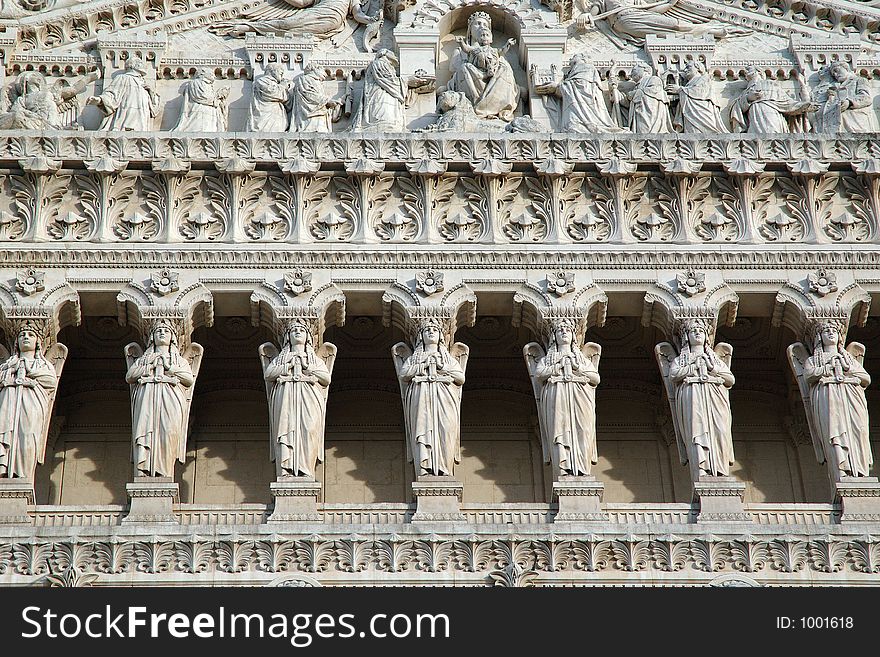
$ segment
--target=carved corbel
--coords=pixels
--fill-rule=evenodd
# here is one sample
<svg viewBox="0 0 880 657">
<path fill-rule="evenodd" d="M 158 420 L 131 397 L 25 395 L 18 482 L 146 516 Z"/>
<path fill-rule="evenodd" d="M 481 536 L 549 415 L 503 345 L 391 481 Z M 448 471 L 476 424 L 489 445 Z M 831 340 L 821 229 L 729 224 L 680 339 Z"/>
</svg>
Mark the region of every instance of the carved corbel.
<svg viewBox="0 0 880 657">
<path fill-rule="evenodd" d="M 326 327 L 344 325 L 346 309 L 344 295 L 337 285 L 328 281 L 320 285 L 311 272 L 300 270 L 285 272 L 283 280 L 262 284 L 251 294 L 251 319 L 254 326 L 266 326 L 280 341 L 290 323 L 299 320 L 307 323 L 310 327 L 315 345 L 321 344 Z"/>
</svg>

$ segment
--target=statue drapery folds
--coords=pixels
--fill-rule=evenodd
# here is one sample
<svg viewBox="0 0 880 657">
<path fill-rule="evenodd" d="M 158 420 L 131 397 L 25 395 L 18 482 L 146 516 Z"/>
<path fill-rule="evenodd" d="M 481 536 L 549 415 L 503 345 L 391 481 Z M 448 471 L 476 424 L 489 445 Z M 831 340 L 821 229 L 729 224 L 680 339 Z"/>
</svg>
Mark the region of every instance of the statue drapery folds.
<svg viewBox="0 0 880 657">
<path fill-rule="evenodd" d="M 815 323 L 812 330 L 813 346 L 812 353 L 802 342 L 791 345 L 788 350 L 788 356 L 800 390 L 817 457 L 820 463 L 826 463 L 833 481 L 840 481 L 841 477 L 868 477 L 873 460 L 870 442 L 869 419 L 865 390 L 872 380 L 863 365 L 865 347 L 855 341 L 844 347 L 845 323 L 830 319 Z"/>
<path fill-rule="evenodd" d="M 316 463 L 324 461 L 324 437 L 327 397 L 337 350 L 333 344 L 326 343 L 314 348 L 312 331 L 307 321 L 293 321 L 287 328 L 280 352 L 272 343 L 265 343 L 259 348 L 266 385 L 270 417 L 270 457 L 276 464 L 277 477 L 304 477 L 315 479 Z"/>
<path fill-rule="evenodd" d="M 469 351 L 468 347 L 460 342 L 446 347 L 441 322 L 429 319 L 421 321 L 415 332 L 413 348 L 401 341 L 392 348 L 395 367 L 401 388 L 410 459 L 414 462 L 416 475 L 453 476 L 455 467 L 461 461 L 460 442 L 460 419 L 461 389 L 465 381 L 465 373 Z"/>
<path fill-rule="evenodd" d="M 734 461 L 732 434 L 732 420 L 728 392 L 735 380 L 730 368 L 733 347 L 723 342 L 711 347 L 711 324 L 708 320 L 696 318 L 682 321 L 679 329 L 678 348 L 667 342 L 657 345 L 655 352 L 670 405 L 682 463 L 689 463 L 694 482 L 703 476 L 730 476 L 730 467 Z"/>
<path fill-rule="evenodd" d="M 11 354 L 0 346 L 0 356 L 4 361 L 0 366 L 0 478 L 23 478 L 33 480 L 37 464 L 44 461 L 50 420 L 59 378 L 67 356 L 67 348 L 57 342 L 44 351 L 40 332 L 33 326 L 26 324 L 18 330 Z"/>
<path fill-rule="evenodd" d="M 595 390 L 599 383 L 598 365 L 602 348 L 596 343 L 577 344 L 577 330 L 573 322 L 563 320 L 554 322 L 550 328 L 546 350 L 536 342 L 525 345 L 523 352 L 531 379 L 538 408 L 539 421 L 545 462 L 551 462 L 555 476 L 589 476 L 593 465 L 597 464 Z"/>
<path fill-rule="evenodd" d="M 178 346 L 178 339 L 175 329 L 165 322 L 159 322 L 151 329 L 145 350 L 134 342 L 124 348 L 128 367 L 126 380 L 131 386 L 132 420 L 132 456 L 136 476 L 173 477 L 175 461 L 185 462 L 187 436 L 193 389 L 200 365 L 203 351 L 200 345 L 192 343 L 181 353 Z"/>
</svg>

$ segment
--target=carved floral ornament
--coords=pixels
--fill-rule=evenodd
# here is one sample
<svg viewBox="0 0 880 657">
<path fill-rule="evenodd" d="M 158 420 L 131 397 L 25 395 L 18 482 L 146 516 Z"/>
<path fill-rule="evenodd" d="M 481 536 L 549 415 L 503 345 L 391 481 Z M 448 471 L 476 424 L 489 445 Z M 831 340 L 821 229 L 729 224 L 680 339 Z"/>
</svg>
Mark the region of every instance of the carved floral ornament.
<svg viewBox="0 0 880 657">
<path fill-rule="evenodd" d="M 160 296 L 166 296 L 179 290 L 179 283 L 178 285 L 179 274 L 168 269 L 164 269 L 159 272 L 155 272 L 151 274 L 151 278 L 150 287 L 151 291 Z"/>
<path fill-rule="evenodd" d="M 15 289 L 20 293 L 26 296 L 30 296 L 45 289 L 44 282 L 45 273 L 31 268 L 18 274 L 16 278 Z"/>
<path fill-rule="evenodd" d="M 835 273 L 824 269 L 820 269 L 815 272 L 810 273 L 807 278 L 810 292 L 821 298 L 838 291 L 837 278 Z"/>
<path fill-rule="evenodd" d="M 295 271 L 284 274 L 284 290 L 294 296 L 298 296 L 304 293 L 312 290 L 312 273 L 299 269 Z"/>
<path fill-rule="evenodd" d="M 575 273 L 559 270 L 547 274 L 546 281 L 548 291 L 560 297 L 574 291 L 576 287 L 575 282 Z"/>
<path fill-rule="evenodd" d="M 677 286 L 677 290 L 688 297 L 692 297 L 706 291 L 705 277 L 705 273 L 692 270 L 685 271 L 676 275 Z"/>
<path fill-rule="evenodd" d="M 416 289 L 420 292 L 427 296 L 431 296 L 444 290 L 444 276 L 442 272 L 430 270 L 423 272 L 419 272 L 416 276 Z"/>
</svg>

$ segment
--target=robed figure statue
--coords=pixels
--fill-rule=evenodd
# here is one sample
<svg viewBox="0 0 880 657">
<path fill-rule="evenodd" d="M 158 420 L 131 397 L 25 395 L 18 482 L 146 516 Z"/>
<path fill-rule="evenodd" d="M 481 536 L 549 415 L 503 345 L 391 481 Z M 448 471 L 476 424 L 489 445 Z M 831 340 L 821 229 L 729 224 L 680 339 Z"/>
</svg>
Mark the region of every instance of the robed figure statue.
<svg viewBox="0 0 880 657">
<path fill-rule="evenodd" d="M 598 366 L 601 355 L 601 346 L 592 342 L 577 346 L 575 326 L 569 322 L 562 321 L 554 325 L 546 352 L 540 344 L 533 342 L 526 345 L 523 351 L 536 398 L 544 460 L 552 465 L 555 476 L 589 476 L 593 465 L 597 464 L 595 392 L 600 380 Z"/>
<path fill-rule="evenodd" d="M 44 462 L 50 420 L 58 383 L 68 352 L 64 345 L 55 343 L 43 353 L 41 340 L 35 328 L 25 325 L 18 332 L 11 355 L 0 345 L 0 356 L 4 361 L 0 366 L 0 478 L 24 478 L 33 481 L 36 465 Z"/>
<path fill-rule="evenodd" d="M 439 322 L 429 320 L 422 323 L 415 337 L 414 350 L 402 342 L 392 346 L 392 354 L 402 394 L 409 460 L 415 463 L 415 475 L 453 476 L 456 463 L 460 463 L 460 417 L 461 389 L 464 383 L 469 348 L 461 343 L 455 343 L 449 348 L 444 344 L 443 331 Z"/>
<path fill-rule="evenodd" d="M 271 343 L 265 343 L 259 348 L 269 404 L 270 422 L 270 459 L 276 463 L 276 474 L 279 479 L 286 477 L 305 477 L 315 480 L 316 463 L 324 461 L 324 437 L 327 397 L 337 350 L 333 344 L 327 342 L 314 349 L 312 331 L 305 322 L 297 321 L 290 325 L 285 334 L 281 352 Z"/>
<path fill-rule="evenodd" d="M 193 389 L 204 351 L 200 345 L 192 342 L 183 353 L 179 351 L 176 332 L 168 324 L 160 323 L 152 330 L 145 351 L 136 343 L 131 343 L 124 349 L 128 366 L 126 380 L 131 386 L 132 419 L 132 457 L 136 476 L 173 477 L 175 461 L 185 462 L 186 443 Z"/>
<path fill-rule="evenodd" d="M 791 345 L 788 350 L 788 357 L 799 386 L 818 461 L 827 464 L 832 480 L 838 482 L 843 477 L 867 477 L 873 461 L 870 443 L 869 419 L 865 390 L 872 380 L 863 365 L 865 346 L 854 341 L 845 348 L 842 325 L 831 320 L 817 324 L 812 354 L 802 342 Z"/>
<path fill-rule="evenodd" d="M 681 348 L 678 353 L 673 345 L 665 342 L 656 346 L 655 353 L 670 404 L 682 465 L 689 463 L 694 482 L 702 476 L 730 476 L 730 467 L 734 461 L 732 434 L 732 419 L 729 401 L 729 390 L 735 382 L 730 366 L 733 349 L 728 343 L 718 343 L 713 349 L 710 342 L 708 321 L 701 319 L 689 319 L 682 323 L 680 341 Z"/>
</svg>

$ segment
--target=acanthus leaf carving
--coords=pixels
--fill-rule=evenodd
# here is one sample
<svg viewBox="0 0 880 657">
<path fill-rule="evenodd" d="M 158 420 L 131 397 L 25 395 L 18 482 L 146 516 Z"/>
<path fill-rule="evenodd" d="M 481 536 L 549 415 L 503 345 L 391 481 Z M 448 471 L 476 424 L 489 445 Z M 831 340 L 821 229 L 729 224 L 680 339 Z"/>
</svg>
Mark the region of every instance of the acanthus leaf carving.
<svg viewBox="0 0 880 657">
<path fill-rule="evenodd" d="M 783 538 L 772 541 L 770 545 L 770 554 L 773 567 L 777 570 L 789 573 L 796 572 L 803 569 L 806 564 L 808 558 L 807 549 L 807 543 L 799 539 L 788 537 Z"/>
<path fill-rule="evenodd" d="M 200 191 L 201 177 L 173 171 L 171 172 L 158 172 L 151 175 L 142 175 L 140 179 L 144 197 L 144 203 L 148 214 L 155 224 L 157 233 L 163 241 L 169 241 L 180 236 L 187 237 L 192 234 L 186 226 L 192 210 L 192 203 L 197 197 Z"/>
<path fill-rule="evenodd" d="M 763 569 L 770 558 L 769 544 L 765 541 L 758 540 L 751 536 L 747 536 L 731 543 L 730 548 L 731 557 L 737 570 L 744 572 L 756 572 Z"/>
<path fill-rule="evenodd" d="M 513 213 L 513 203 L 522 182 L 522 177 L 516 176 L 502 177 L 498 176 L 479 175 L 472 177 L 461 177 L 465 192 L 465 196 L 472 215 L 479 225 L 479 235 L 474 239 L 482 241 L 491 239 L 497 243 L 503 242 L 502 231 L 509 222 Z"/>
<path fill-rule="evenodd" d="M 377 564 L 379 569 L 388 572 L 400 572 L 406 570 L 411 561 L 414 551 L 413 545 L 412 541 L 391 540 L 387 541 L 378 541 L 374 542 L 373 553 L 377 558 Z"/>
<path fill-rule="evenodd" d="M 721 205 L 724 213 L 734 224 L 737 230 L 732 239 L 753 240 L 754 226 L 763 226 L 769 214 L 775 179 L 772 175 L 757 175 L 734 175 L 716 178 L 716 184 L 720 194 Z"/>
<path fill-rule="evenodd" d="M 662 217 L 667 219 L 668 223 L 660 224 L 657 237 L 663 241 L 670 240 L 678 241 L 689 239 L 693 231 L 703 224 L 702 219 L 712 180 L 711 176 L 695 174 L 693 175 L 680 175 L 656 176 L 652 178 L 652 183 L 658 195 L 658 204 Z"/>
<path fill-rule="evenodd" d="M 338 563 L 343 570 L 354 573 L 363 571 L 369 566 L 372 556 L 372 547 L 368 541 L 360 540 L 356 535 L 352 540 L 341 540 L 336 542 L 336 552 Z"/>
<path fill-rule="evenodd" d="M 174 556 L 173 543 L 155 538 L 151 541 L 145 541 L 137 542 L 134 547 L 134 560 L 136 571 L 150 574 L 156 574 L 168 571 L 173 565 Z"/>
<path fill-rule="evenodd" d="M 427 234 L 429 239 L 438 231 L 445 239 L 450 233 L 444 233 L 443 228 L 446 223 L 449 211 L 448 204 L 454 195 L 457 182 L 457 178 L 453 176 L 429 175 L 415 174 L 409 177 L 401 176 L 398 180 L 398 184 L 401 191 L 402 209 L 412 220 L 419 229 L 412 239 L 417 241 L 421 235 Z M 453 235 L 453 241 L 457 237 Z"/>
<path fill-rule="evenodd" d="M 591 177 L 587 179 L 588 188 L 595 204 L 597 216 L 605 225 L 604 230 L 608 235 L 608 239 L 618 239 L 622 237 L 624 227 L 628 227 L 638 239 L 650 239 L 650 233 L 643 232 L 639 219 L 639 204 L 641 196 L 645 191 L 648 180 L 647 176 L 627 176 L 615 173 L 600 177 Z M 597 225 L 596 230 L 601 230 Z"/>
<path fill-rule="evenodd" d="M 274 206 L 276 210 L 286 223 L 288 233 L 283 240 L 295 235 L 299 243 L 306 241 L 306 237 L 317 216 L 318 208 L 327 197 L 331 178 L 330 175 L 315 175 L 293 172 L 283 176 L 269 176 L 270 189 L 275 201 Z"/>
<path fill-rule="evenodd" d="M 262 197 L 265 181 L 263 177 L 231 170 L 217 175 L 206 175 L 204 179 L 208 193 L 209 205 L 218 221 L 210 224 L 214 228 L 208 235 L 208 239 L 216 239 L 222 236 L 237 241 L 241 241 L 247 225 L 253 219 L 258 203 Z"/>
<path fill-rule="evenodd" d="M 831 223 L 833 203 L 837 185 L 837 175 L 804 175 L 796 174 L 792 179 L 780 175 L 778 179 L 786 207 L 794 222 L 789 224 L 783 223 L 778 219 L 775 226 L 768 222 L 760 230 L 763 236 L 769 240 L 774 241 L 786 238 L 792 241 L 809 241 L 815 238 L 818 227 L 826 227 Z"/>
<path fill-rule="evenodd" d="M 846 232 L 852 231 L 856 241 L 862 241 L 866 242 L 875 240 L 880 232 L 880 176 L 874 175 L 852 176 L 842 176 L 843 188 L 850 204 L 851 213 L 845 213 L 840 217 L 846 217 L 850 220 L 847 225 L 842 225 Z"/>
<path fill-rule="evenodd" d="M 334 553 L 333 541 L 325 541 L 317 536 L 311 536 L 307 540 L 297 541 L 295 550 L 296 560 L 300 570 L 315 573 L 326 571 L 333 559 Z"/>
<path fill-rule="evenodd" d="M 316 224 L 312 226 L 313 237 L 320 240 L 334 239 L 342 241 L 355 241 L 364 240 L 366 233 L 366 226 L 371 226 L 375 231 L 382 221 L 385 204 L 390 197 L 394 178 L 389 175 L 355 175 L 334 178 L 338 205 L 340 210 L 340 215 L 332 214 L 319 218 Z M 389 234 L 393 235 L 396 231 L 392 230 Z"/>
<path fill-rule="evenodd" d="M 179 541 L 174 543 L 174 551 L 176 563 L 176 569 L 181 572 L 192 574 L 206 572 L 212 564 L 213 548 L 211 541 L 196 540 L 188 541 Z"/>
<path fill-rule="evenodd" d="M 539 240 L 546 239 L 553 240 L 562 234 L 571 234 L 572 229 L 581 215 L 578 211 L 578 201 L 582 196 L 583 176 L 540 175 L 538 178 L 526 177 L 527 187 L 532 209 L 542 222 L 534 239 Z"/>
<path fill-rule="evenodd" d="M 12 196 L 12 208 L 16 211 L 9 221 L 0 225 L 0 234 L 7 239 L 24 239 L 36 236 L 40 226 L 51 226 L 60 212 L 70 185 L 71 176 L 49 173 L 27 172 L 20 175 L 9 175 L 8 179 Z"/>
<path fill-rule="evenodd" d="M 254 551 L 253 543 L 248 541 L 221 540 L 215 543 L 214 548 L 218 562 L 218 569 L 224 572 L 231 573 L 239 573 L 248 570 Z"/>
<path fill-rule="evenodd" d="M 134 194 L 137 180 L 134 174 L 110 173 L 97 168 L 94 172 L 78 174 L 73 178 L 79 193 L 78 205 L 86 221 L 67 225 L 74 226 L 69 233 L 64 233 L 55 239 L 65 239 L 69 234 L 78 240 L 97 238 L 101 240 L 109 239 L 109 234 L 114 233 L 121 237 L 120 233 L 115 230 L 122 211 Z"/>
<path fill-rule="evenodd" d="M 294 559 L 296 554 L 295 549 L 295 543 L 291 541 L 270 540 L 256 542 L 254 548 L 257 561 L 257 567 L 262 571 L 274 573 L 289 570 L 290 564 Z"/>
</svg>

